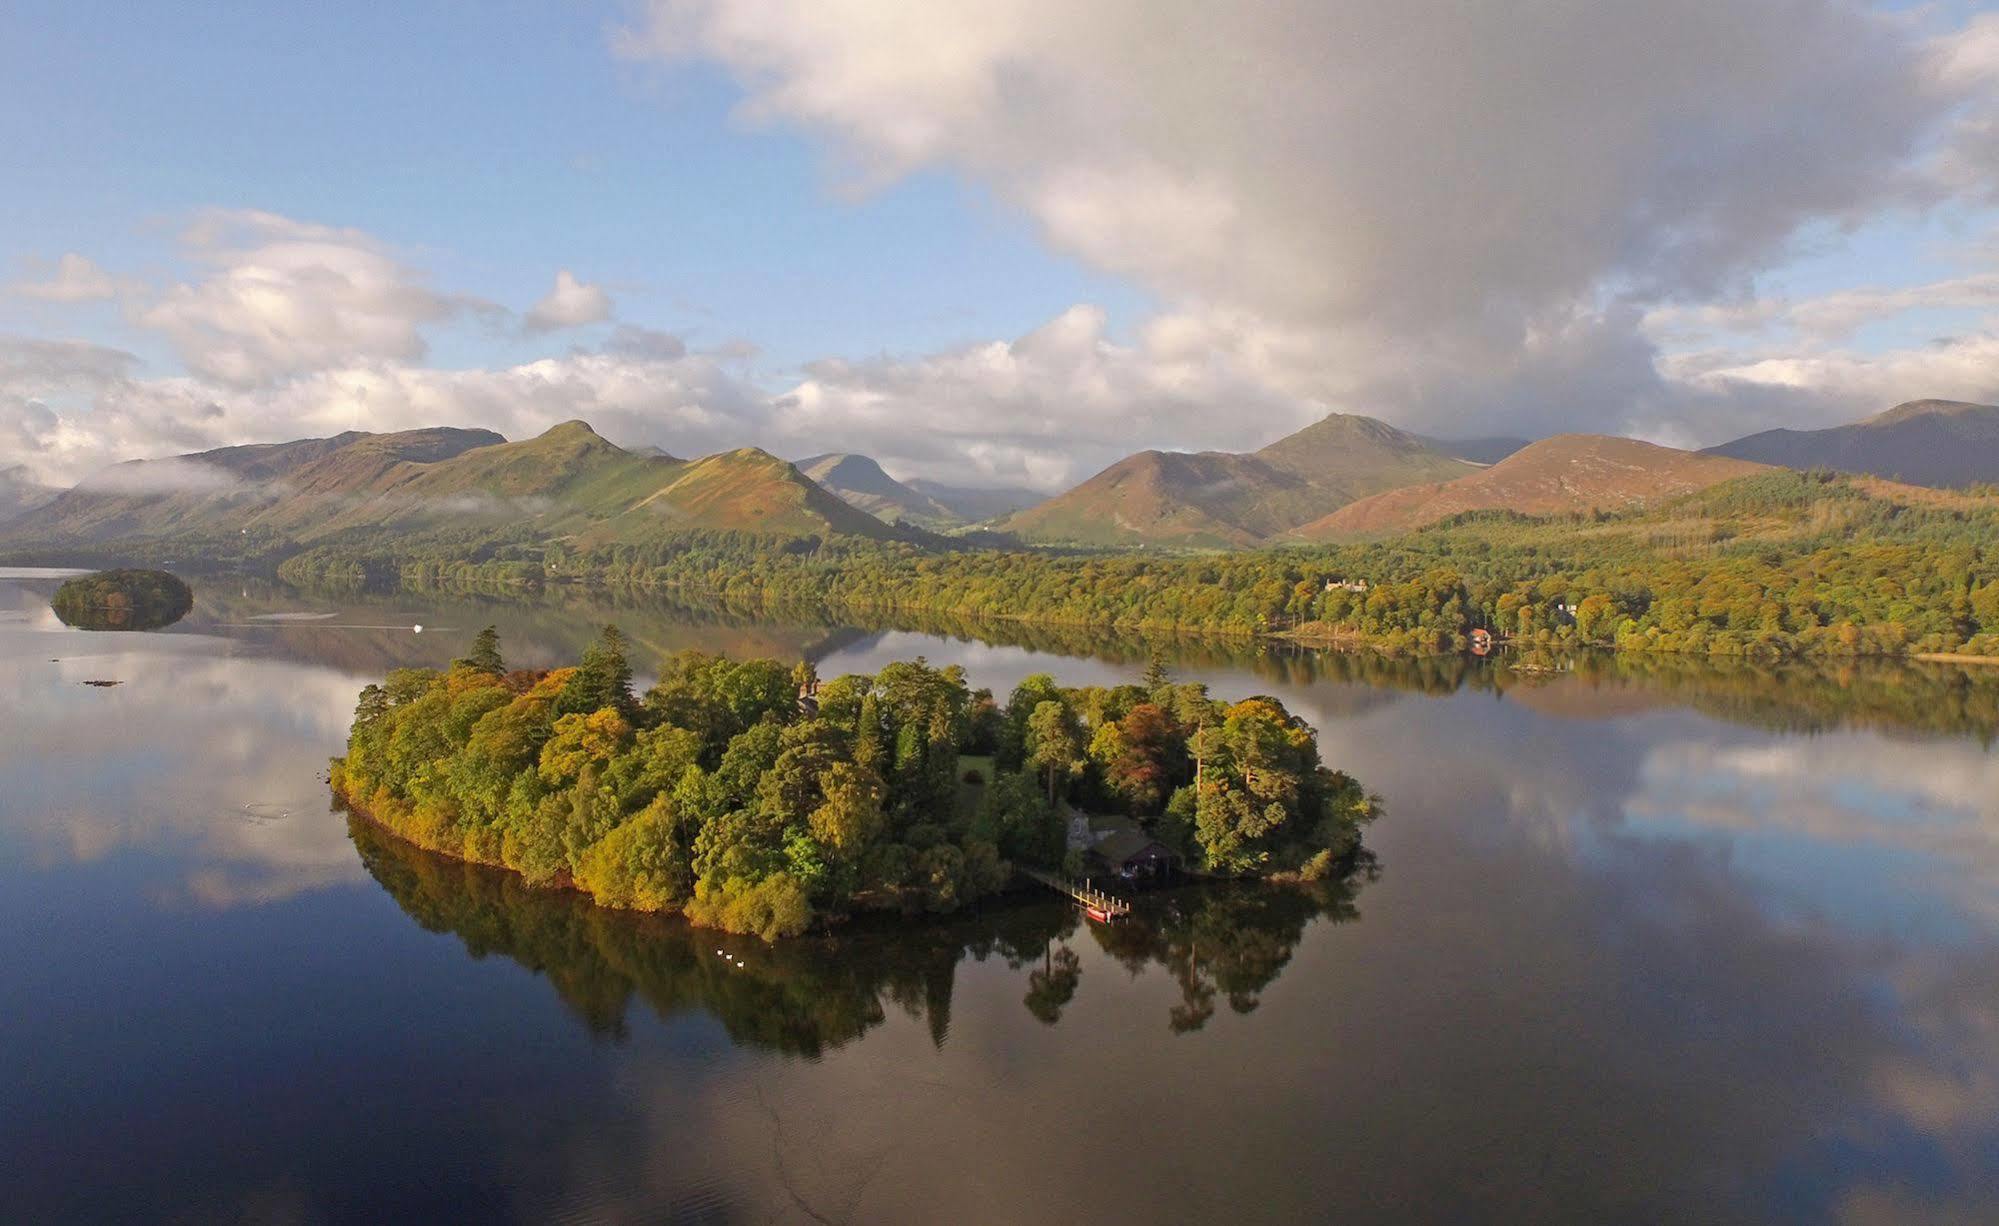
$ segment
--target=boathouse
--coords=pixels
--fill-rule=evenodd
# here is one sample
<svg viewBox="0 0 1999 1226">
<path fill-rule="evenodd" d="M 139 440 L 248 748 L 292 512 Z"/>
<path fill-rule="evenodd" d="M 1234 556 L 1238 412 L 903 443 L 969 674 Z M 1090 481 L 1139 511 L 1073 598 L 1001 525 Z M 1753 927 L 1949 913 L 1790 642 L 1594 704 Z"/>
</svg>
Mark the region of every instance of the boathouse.
<svg viewBox="0 0 1999 1226">
<path fill-rule="evenodd" d="M 1171 875 L 1179 868 L 1179 857 L 1167 846 L 1138 829 L 1119 829 L 1103 835 L 1089 851 L 1089 856 L 1101 870 L 1130 881 L 1154 881 Z"/>
</svg>

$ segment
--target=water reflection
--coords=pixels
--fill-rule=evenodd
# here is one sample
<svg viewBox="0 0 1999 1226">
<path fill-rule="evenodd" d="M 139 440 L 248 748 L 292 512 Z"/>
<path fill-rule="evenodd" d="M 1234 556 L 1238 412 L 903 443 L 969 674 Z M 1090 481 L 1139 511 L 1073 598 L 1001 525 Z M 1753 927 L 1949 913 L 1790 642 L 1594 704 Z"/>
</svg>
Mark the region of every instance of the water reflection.
<svg viewBox="0 0 1999 1226">
<path fill-rule="evenodd" d="M 1854 659 L 1780 663 L 1670 655 L 1588 653 L 1561 659 L 1543 654 L 1406 658 L 1306 650 L 1275 641 L 1135 634 L 1103 627 L 1038 626 L 913 612 L 884 617 L 865 627 L 835 623 L 809 610 L 775 613 L 627 588 L 552 587 L 528 592 L 456 588 L 311 590 L 241 577 L 202 584 L 188 629 L 250 634 L 296 657 L 362 672 L 407 665 L 442 666 L 484 624 L 498 624 L 511 658 L 526 667 L 548 667 L 578 658 L 601 624 L 615 621 L 634 643 L 640 669 L 673 651 L 689 647 L 732 655 L 816 660 L 822 672 L 873 671 L 885 662 L 925 651 L 970 664 L 982 656 L 1042 660 L 1077 682 L 1077 661 L 1091 661 L 1102 678 L 1133 676 L 1157 653 L 1183 672 L 1248 674 L 1276 688 L 1338 690 L 1358 709 L 1402 693 L 1438 697 L 1468 690 L 1514 701 L 1548 715 L 1587 721 L 1683 706 L 1723 720 L 1776 731 L 1809 732 L 1862 728 L 1970 735 L 1989 745 L 1999 733 L 1999 667 Z M 327 621 L 287 620 L 296 613 L 332 613 Z M 408 633 L 420 621 L 427 634 Z"/>
<path fill-rule="evenodd" d="M 1856 664 L 1781 668 L 1645 657 L 1504 665 L 1303 655 L 1245 644 L 1165 644 L 1171 667 L 1231 698 L 1270 691 L 1320 727 L 1325 757 L 1387 797 L 1380 880 L 1324 896 L 1197 890 L 1148 896 L 1142 924 L 1104 929 L 1030 896 L 940 923 L 865 925 L 776 949 L 614 912 L 413 851 L 316 807 L 359 687 L 396 663 L 444 663 L 486 622 L 500 622 L 510 655 L 546 663 L 570 656 L 608 619 L 652 647 L 811 654 L 829 673 L 922 653 L 997 689 L 1034 670 L 1078 681 L 1135 678 L 1154 644 L 928 622 L 855 628 L 769 622 L 579 591 L 518 607 L 470 594 L 324 595 L 204 583 L 194 616 L 159 635 L 80 635 L 55 624 L 38 578 L 0 591 L 0 1051 L 0 1162 L 21 1220 L 274 1217 L 308 1220 L 799 1220 L 1988 1221 L 1999 1202 L 1999 758 L 1992 741 L 1995 672 Z"/>
<path fill-rule="evenodd" d="M 1167 1018 L 1175 1034 L 1200 1029 L 1215 1012 L 1217 997 L 1236 1013 L 1248 1013 L 1288 964 L 1306 927 L 1316 919 L 1352 921 L 1359 878 L 1298 888 L 1192 888 L 1146 897 L 1130 921 L 1108 926 L 1087 922 L 1072 905 L 1015 897 L 998 900 L 972 914 L 936 921 L 857 923 L 838 932 L 776 943 L 696 929 L 676 919 L 608 910 L 573 892 L 530 888 L 515 874 L 429 853 L 353 816 L 347 829 L 367 873 L 425 930 L 456 935 L 474 957 L 503 956 L 541 974 L 577 1019 L 597 1035 L 624 1038 L 634 1001 L 662 1019 L 697 1010 L 717 1019 L 735 1044 L 814 1058 L 857 1039 L 886 1020 L 890 1006 L 922 1022 L 939 1048 L 949 1035 L 954 977 L 960 961 L 996 959 L 1023 975 L 1026 1009 L 1051 1026 L 1077 994 L 1081 976 L 1073 942 L 1090 938 L 1134 977 L 1155 964 L 1171 976 L 1183 996 Z"/>
<path fill-rule="evenodd" d="M 225 640 L 173 633 L 87 633 L 63 629 L 43 603 L 0 627 L 0 811 L 0 856 L 45 869 L 143 853 L 144 889 L 154 902 L 217 907 L 266 902 L 359 879 L 359 870 L 336 825 L 328 822 L 323 778 L 327 756 L 344 738 L 359 680 L 332 669 L 234 654 Z M 89 682 L 118 681 L 106 689 Z"/>
</svg>

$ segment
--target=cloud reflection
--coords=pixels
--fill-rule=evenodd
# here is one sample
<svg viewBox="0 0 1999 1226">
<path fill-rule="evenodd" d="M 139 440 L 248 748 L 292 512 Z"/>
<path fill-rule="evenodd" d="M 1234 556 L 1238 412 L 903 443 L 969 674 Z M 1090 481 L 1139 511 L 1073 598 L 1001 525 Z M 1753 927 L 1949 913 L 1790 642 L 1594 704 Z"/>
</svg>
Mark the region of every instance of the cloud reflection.
<svg viewBox="0 0 1999 1226">
<path fill-rule="evenodd" d="M 19 847 L 21 859 L 44 869 L 99 860 L 130 848 L 148 852 L 148 873 L 163 867 L 170 878 L 149 884 L 162 901 L 216 907 L 262 903 L 365 879 L 321 785 L 327 758 L 342 746 L 361 680 L 340 672 L 235 653 L 226 641 L 194 636 L 54 633 L 37 624 L 0 626 L 0 680 L 13 698 L 0 712 L 0 743 L 7 744 L 7 787 L 0 796 L 0 839 Z M 115 688 L 86 687 L 86 680 L 116 680 Z"/>
</svg>

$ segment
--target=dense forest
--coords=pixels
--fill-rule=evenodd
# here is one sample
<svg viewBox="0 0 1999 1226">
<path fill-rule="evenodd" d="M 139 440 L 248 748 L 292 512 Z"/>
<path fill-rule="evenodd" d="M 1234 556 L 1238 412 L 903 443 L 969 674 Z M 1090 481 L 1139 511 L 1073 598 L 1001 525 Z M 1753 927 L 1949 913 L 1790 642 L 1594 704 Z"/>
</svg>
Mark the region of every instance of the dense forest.
<svg viewBox="0 0 1999 1226">
<path fill-rule="evenodd" d="M 69 579 L 58 588 L 51 601 L 52 609 L 66 625 L 89 630 L 144 630 L 160 628 L 177 622 L 193 608 L 193 593 L 185 582 L 170 573 L 140 569 L 114 569 Z"/>
<path fill-rule="evenodd" d="M 347 804 L 421 847 L 517 871 L 532 884 L 573 885 L 608 907 L 681 912 L 696 924 L 775 939 L 863 909 L 946 912 L 1008 883 L 1008 862 L 1075 869 L 1067 839 L 1069 807 L 1119 812 L 1144 825 L 1200 873 L 1323 881 L 1351 863 L 1377 804 L 1351 778 L 1320 765 L 1315 733 L 1270 697 L 1226 705 L 1154 668 L 1143 685 L 1065 689 L 1043 675 L 1025 679 L 1004 704 L 968 688 L 961 670 L 912 661 L 820 683 L 809 666 L 683 652 L 667 660 L 657 685 L 635 696 L 622 636 L 609 626 L 575 668 L 507 671 L 491 628 L 450 669 L 399 669 L 362 692 L 345 757 L 333 763 L 332 787 Z"/>
<path fill-rule="evenodd" d="M 1306 641 L 1416 654 L 1462 650 L 1476 627 L 1524 646 L 1595 645 L 1623 650 L 1773 658 L 1795 655 L 1999 654 L 1999 501 L 1980 495 L 1915 490 L 1825 473 L 1775 472 L 1733 481 L 1661 506 L 1613 514 L 1533 518 L 1501 512 L 1474 512 L 1398 538 L 1318 548 L 1200 555 L 1053 553 L 966 547 L 951 549 L 841 537 L 770 538 L 736 533 L 705 533 L 585 551 L 525 539 L 443 537 L 392 544 L 370 539 L 333 543 L 289 559 L 280 573 L 299 582 L 457 579 L 517 584 L 582 581 L 646 587 L 746 608 L 842 615 L 913 612 L 1158 632 L 1294 636 Z"/>
</svg>

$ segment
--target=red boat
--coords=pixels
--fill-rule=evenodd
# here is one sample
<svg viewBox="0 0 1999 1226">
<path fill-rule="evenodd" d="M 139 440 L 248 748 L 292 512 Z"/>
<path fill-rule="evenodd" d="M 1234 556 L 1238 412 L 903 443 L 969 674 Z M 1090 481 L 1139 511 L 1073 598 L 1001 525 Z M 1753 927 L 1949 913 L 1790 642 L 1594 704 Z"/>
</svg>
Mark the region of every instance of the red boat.
<svg viewBox="0 0 1999 1226">
<path fill-rule="evenodd" d="M 1095 905 L 1086 905 L 1085 910 L 1086 914 L 1090 919 L 1100 923 L 1110 923 L 1113 917 L 1109 912 Z"/>
</svg>

